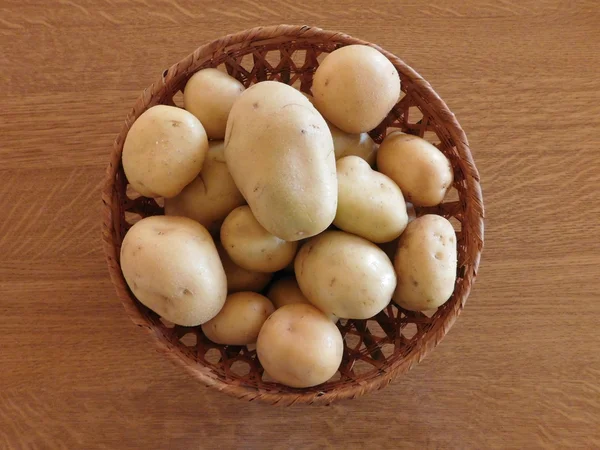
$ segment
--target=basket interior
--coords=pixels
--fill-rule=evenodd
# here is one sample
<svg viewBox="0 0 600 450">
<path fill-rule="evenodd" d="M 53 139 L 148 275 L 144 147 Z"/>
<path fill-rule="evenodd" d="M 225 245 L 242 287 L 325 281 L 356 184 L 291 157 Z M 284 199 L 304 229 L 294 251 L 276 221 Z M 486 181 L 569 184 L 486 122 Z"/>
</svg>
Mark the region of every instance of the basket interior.
<svg viewBox="0 0 600 450">
<path fill-rule="evenodd" d="M 340 387 L 365 383 L 388 372 L 420 347 L 425 337 L 436 328 L 449 326 L 442 320 L 459 302 L 456 288 L 452 298 L 440 308 L 425 313 L 408 311 L 391 304 L 375 317 L 367 320 L 341 320 L 338 325 L 344 338 L 344 355 L 340 369 L 330 381 L 317 387 L 300 390 L 318 395 L 333 391 Z M 246 87 L 258 81 L 273 80 L 284 82 L 310 94 L 313 74 L 322 58 L 340 45 L 333 42 L 324 43 L 292 39 L 278 42 L 254 43 L 250 46 L 237 45 L 220 49 L 207 58 L 187 67 L 174 66 L 163 74 L 163 82 L 167 87 L 166 92 L 154 97 L 147 107 L 158 103 L 182 106 L 182 90 L 187 80 L 197 70 L 208 67 L 221 68 L 241 81 Z M 457 286 L 461 285 L 465 271 L 466 247 L 461 231 L 465 203 L 466 187 L 459 162 L 459 155 L 449 133 L 440 122 L 436 113 L 419 94 L 409 75 L 397 64 L 402 84 L 402 94 L 399 101 L 382 124 L 369 133 L 379 144 L 386 134 L 396 129 L 423 137 L 436 145 L 450 160 L 455 172 L 455 181 L 443 203 L 433 208 L 416 208 L 417 215 L 433 212 L 444 216 L 452 222 L 457 233 L 458 253 Z M 241 386 L 265 392 L 301 392 L 273 382 L 263 370 L 256 356 L 255 350 L 244 347 L 217 345 L 205 338 L 200 327 L 188 328 L 170 324 L 135 300 L 135 306 L 151 328 L 170 350 L 205 372 L 209 369 L 209 376 L 226 384 Z M 142 197 L 131 189 L 120 166 L 116 174 L 115 184 L 120 203 L 120 216 L 115 218 L 115 229 L 119 246 L 129 227 L 142 217 L 163 213 L 162 202 Z"/>
</svg>

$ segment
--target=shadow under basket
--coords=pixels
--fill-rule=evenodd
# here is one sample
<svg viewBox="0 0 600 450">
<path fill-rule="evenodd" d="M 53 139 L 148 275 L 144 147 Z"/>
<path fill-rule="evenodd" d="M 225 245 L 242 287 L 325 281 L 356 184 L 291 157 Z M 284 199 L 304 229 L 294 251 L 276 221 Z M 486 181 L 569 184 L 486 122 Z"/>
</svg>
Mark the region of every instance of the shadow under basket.
<svg viewBox="0 0 600 450">
<path fill-rule="evenodd" d="M 161 78 L 144 91 L 135 104 L 114 144 L 103 192 L 103 241 L 112 281 L 127 312 L 135 324 L 147 330 L 154 338 L 160 349 L 179 363 L 204 384 L 241 399 L 262 401 L 271 404 L 317 403 L 327 404 L 340 399 L 353 398 L 385 386 L 400 374 L 407 371 L 438 344 L 451 327 L 463 308 L 477 273 L 483 242 L 483 206 L 478 174 L 464 133 L 454 115 L 426 81 L 399 58 L 375 45 L 344 34 L 306 26 L 281 25 L 255 28 L 221 38 L 203 46 L 164 72 Z M 119 262 L 120 247 L 125 234 L 131 225 L 141 218 L 164 213 L 161 205 L 132 191 L 124 174 L 121 159 L 124 140 L 132 124 L 147 109 L 157 104 L 180 105 L 181 92 L 190 76 L 202 68 L 220 67 L 247 86 L 265 80 L 275 80 L 292 85 L 310 94 L 313 74 L 325 55 L 340 47 L 352 44 L 364 44 L 378 49 L 392 62 L 400 74 L 402 95 L 388 116 L 370 135 L 378 144 L 390 132 L 397 129 L 429 139 L 448 157 L 454 170 L 454 183 L 444 203 L 432 208 L 417 208 L 417 215 L 436 213 L 450 219 L 457 231 L 458 253 L 457 278 L 453 295 L 441 308 L 424 313 L 407 311 L 391 304 L 375 317 L 367 320 L 341 320 L 339 326 L 345 342 L 342 364 L 335 376 L 328 382 L 312 388 L 296 389 L 277 384 L 265 374 L 254 351 L 244 347 L 216 345 L 203 336 L 201 327 L 187 328 L 170 324 L 136 300 L 124 280 Z"/>
</svg>

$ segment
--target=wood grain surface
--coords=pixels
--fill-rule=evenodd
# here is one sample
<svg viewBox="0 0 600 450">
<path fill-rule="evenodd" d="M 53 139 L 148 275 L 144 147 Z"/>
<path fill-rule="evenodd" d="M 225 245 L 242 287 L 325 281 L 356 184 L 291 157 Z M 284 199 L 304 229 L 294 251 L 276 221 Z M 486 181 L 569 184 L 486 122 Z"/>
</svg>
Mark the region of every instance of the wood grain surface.
<svg viewBox="0 0 600 450">
<path fill-rule="evenodd" d="M 468 0 L 417 2 L 302 1 L 80 0 L 32 1 L 0 0 L 0 437 L 0 448 L 88 449 L 371 448 L 600 448 L 600 423 L 600 7 L 596 1 Z M 273 407 L 236 400 L 203 387 L 157 352 L 149 337 L 130 323 L 110 283 L 101 247 L 99 190 L 111 144 L 136 97 L 166 68 L 209 39 L 255 26 L 280 23 L 309 24 L 342 31 L 379 44 L 403 58 L 427 79 L 455 112 L 468 136 L 482 179 L 486 209 L 486 243 L 480 273 L 464 313 L 441 345 L 416 368 L 381 392 L 326 407 Z"/>
</svg>

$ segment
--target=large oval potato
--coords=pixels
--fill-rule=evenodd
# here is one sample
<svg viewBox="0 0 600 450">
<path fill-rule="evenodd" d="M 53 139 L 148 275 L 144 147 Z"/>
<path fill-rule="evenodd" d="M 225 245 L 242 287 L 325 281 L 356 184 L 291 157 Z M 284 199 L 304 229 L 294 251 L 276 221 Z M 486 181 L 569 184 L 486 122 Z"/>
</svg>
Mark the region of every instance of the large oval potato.
<svg viewBox="0 0 600 450">
<path fill-rule="evenodd" d="M 295 241 L 318 234 L 327 228 L 334 220 L 337 203 L 337 187 L 333 141 L 327 123 L 304 95 L 288 85 L 272 81 L 264 81 L 256 84 L 247 89 L 234 104 L 229 117 L 225 141 L 225 154 L 227 163 L 232 176 L 259 223 L 272 234 L 287 241 Z"/>
<path fill-rule="evenodd" d="M 165 199 L 165 214 L 188 217 L 199 222 L 212 232 L 218 231 L 222 222 L 229 213 L 237 207 L 243 205 L 245 201 L 234 182 L 230 174 L 225 161 L 223 141 L 210 141 L 207 155 L 200 174 L 175 197 Z"/>
<path fill-rule="evenodd" d="M 130 128 L 123 146 L 122 162 L 125 173 L 129 182 L 136 191 L 147 197 L 174 197 L 199 174 L 202 168 L 208 148 L 208 141 L 206 133 L 201 123 L 194 115 L 180 108 L 163 105 L 157 105 L 142 113 Z"/>
<path fill-rule="evenodd" d="M 396 182 L 408 201 L 412 202 L 416 206 L 434 206 L 440 204 L 443 200 L 447 191 L 451 187 L 453 180 L 453 171 L 450 162 L 442 152 L 426 140 L 416 136 L 396 131 L 389 134 L 381 144 L 377 153 L 377 167 L 380 172 L 386 175 Z"/>
<path fill-rule="evenodd" d="M 265 322 L 259 334 L 256 347 L 257 355 L 265 371 L 275 380 L 290 387 L 300 388 L 313 386 L 323 383 L 333 376 L 339 367 L 343 354 L 343 339 L 339 330 L 333 322 L 324 314 L 313 306 L 305 304 L 290 304 L 277 309 Z"/>
<path fill-rule="evenodd" d="M 228 293 L 233 293 L 241 291 L 248 291 L 259 292 L 263 290 L 271 280 L 273 276 L 273 273 L 250 271 L 239 266 L 233 262 L 223 247 L 221 243 L 217 244 L 217 248 L 227 279 L 227 283 Z"/>
<path fill-rule="evenodd" d="M 244 90 L 244 86 L 236 79 L 214 68 L 207 68 L 199 71 L 190 78 L 184 89 L 184 107 L 201 121 L 210 139 L 223 139 L 225 135 L 226 125 L 229 113 L 235 101 Z"/>
<path fill-rule="evenodd" d="M 396 285 L 396 275 L 391 261 L 379 247 L 363 238 L 340 231 L 327 231 L 309 240 L 303 245 L 295 260 L 295 268 L 296 278 L 301 290 L 311 303 L 323 311 L 331 312 L 340 318 L 353 319 L 365 319 L 374 316 L 389 304 Z"/>
<path fill-rule="evenodd" d="M 394 265 L 397 274 L 398 284 L 393 298 L 396 303 L 405 309 L 419 311 L 431 310 L 440 306 L 448 300 L 453 292 L 456 278 L 457 258 L 456 235 L 451 223 L 443 217 L 437 215 L 429 214 L 416 219 L 410 223 L 400 238 L 398 249 L 395 256 Z"/>
<path fill-rule="evenodd" d="M 299 303 L 310 304 L 310 302 L 302 292 L 295 278 L 293 277 L 284 277 L 274 282 L 267 293 L 267 297 L 271 300 L 275 307 L 279 308 L 286 305 Z M 338 318 L 333 314 L 326 312 L 324 312 L 334 323 L 338 321 Z"/>
<path fill-rule="evenodd" d="M 285 241 L 265 230 L 253 215 L 249 207 L 245 205 L 237 208 L 230 213 L 224 221 L 220 231 L 221 243 L 235 264 L 248 270 L 262 272 L 273 272 L 283 269 L 293 260 L 299 243 Z"/>
<path fill-rule="evenodd" d="M 373 243 L 380 243 L 392 241 L 400 235 L 405 228 L 408 222 L 407 210 L 401 190 L 389 177 L 373 170 L 366 161 L 357 156 L 347 156 L 337 161 L 338 183 L 338 206 L 334 224 L 338 228 L 365 238 Z"/>
<path fill-rule="evenodd" d="M 238 292 L 228 296 L 222 309 L 214 318 L 202 325 L 202 330 L 206 337 L 217 344 L 228 345 L 246 345 L 255 343 L 259 334 L 261 328 L 268 317 L 274 312 L 275 308 L 269 299 L 264 296 L 254 292 Z"/>
<path fill-rule="evenodd" d="M 350 45 L 338 49 L 327 55 L 315 72 L 313 81 L 312 90 L 316 107 L 326 119 L 342 130 L 351 133 L 359 133 L 371 130 L 381 123 L 399 99 L 400 93 L 400 80 L 397 70 L 393 65 L 384 55 L 374 48 L 363 45 Z"/>
<path fill-rule="evenodd" d="M 120 262 L 124 278 L 135 296 L 140 302 L 170 322 L 184 326 L 197 326 L 213 318 L 221 309 L 227 296 L 227 283 L 225 273 L 213 241 L 207 230 L 197 222 L 183 217 L 153 216 L 141 220 L 132 226 L 122 242 Z"/>
</svg>

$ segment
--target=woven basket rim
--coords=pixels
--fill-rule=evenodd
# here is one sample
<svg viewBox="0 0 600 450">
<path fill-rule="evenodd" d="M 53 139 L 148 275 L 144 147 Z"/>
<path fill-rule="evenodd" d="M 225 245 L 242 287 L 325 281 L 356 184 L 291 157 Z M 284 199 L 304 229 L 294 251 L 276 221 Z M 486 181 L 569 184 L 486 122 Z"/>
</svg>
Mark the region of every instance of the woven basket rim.
<svg viewBox="0 0 600 450">
<path fill-rule="evenodd" d="M 336 400 L 357 397 L 371 391 L 383 388 L 395 378 L 419 362 L 440 342 L 451 327 L 462 310 L 477 274 L 484 238 L 484 210 L 479 175 L 471 154 L 467 138 L 456 118 L 445 103 L 422 77 L 398 57 L 376 45 L 343 33 L 328 31 L 316 27 L 289 25 L 278 25 L 263 27 L 256 27 L 222 37 L 201 46 L 192 53 L 166 70 L 158 80 L 142 92 L 126 119 L 119 136 L 115 139 L 102 191 L 102 240 L 111 280 L 123 305 L 132 321 L 149 332 L 160 349 L 204 384 L 238 398 L 249 400 L 260 400 L 267 403 L 291 405 L 295 403 L 328 404 Z M 113 217 L 115 180 L 120 161 L 122 141 L 136 118 L 156 101 L 156 97 L 174 77 L 216 54 L 219 50 L 236 45 L 260 45 L 278 38 L 288 42 L 291 38 L 321 42 L 330 41 L 344 45 L 361 44 L 373 47 L 380 51 L 411 80 L 414 89 L 424 101 L 431 105 L 430 113 L 445 127 L 453 141 L 463 164 L 463 175 L 467 185 L 467 198 L 463 199 L 467 228 L 462 230 L 471 238 L 469 249 L 472 262 L 463 278 L 465 285 L 462 294 L 450 312 L 434 325 L 438 329 L 430 331 L 420 343 L 419 350 L 411 352 L 407 357 L 397 362 L 394 367 L 375 378 L 352 385 L 339 387 L 330 392 L 287 392 L 279 393 L 260 390 L 240 384 L 228 384 L 218 379 L 209 368 L 197 363 L 192 365 L 186 356 L 155 330 L 135 305 L 136 300 L 129 294 L 128 288 L 119 266 L 117 248 L 121 245 L 114 240 L 115 222 L 118 218 Z"/>
</svg>

